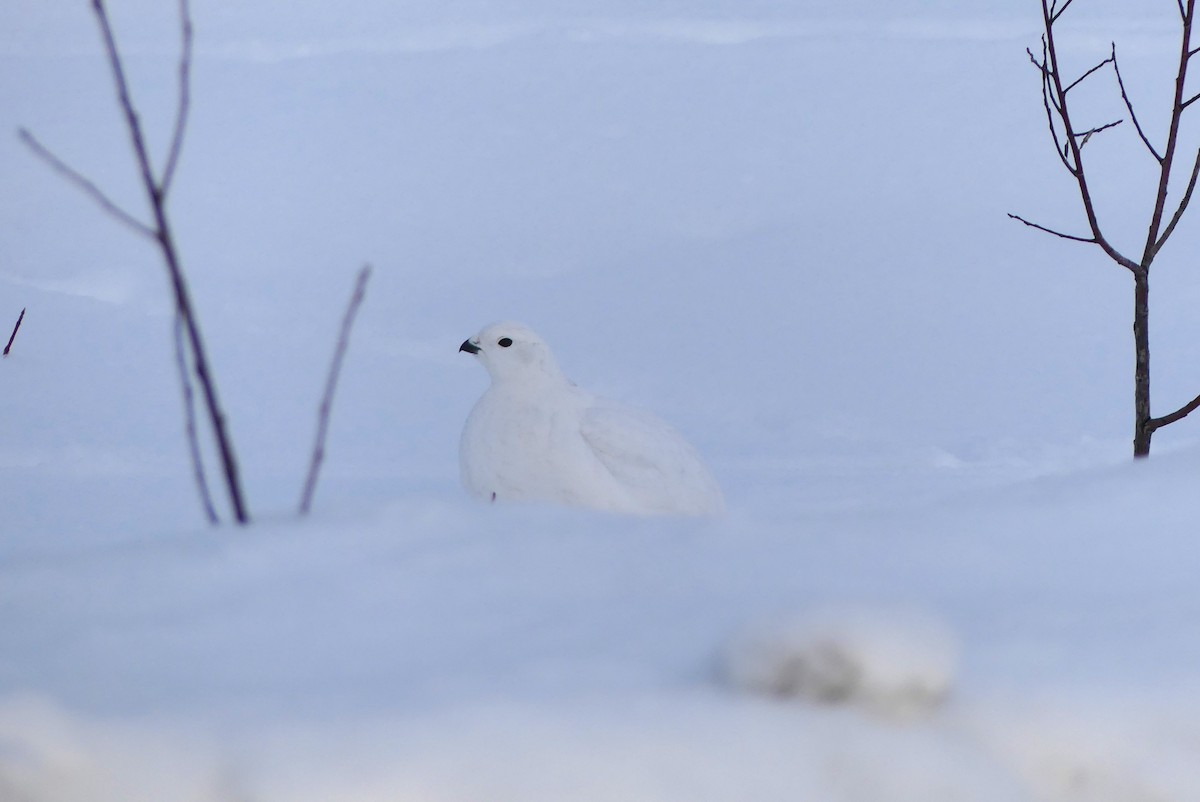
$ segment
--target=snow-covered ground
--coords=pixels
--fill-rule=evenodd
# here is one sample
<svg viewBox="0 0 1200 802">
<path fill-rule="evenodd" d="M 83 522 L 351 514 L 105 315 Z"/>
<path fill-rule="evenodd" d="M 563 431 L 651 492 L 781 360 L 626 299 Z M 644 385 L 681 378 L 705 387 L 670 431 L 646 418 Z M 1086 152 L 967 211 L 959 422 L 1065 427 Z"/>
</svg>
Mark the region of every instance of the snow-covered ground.
<svg viewBox="0 0 1200 802">
<path fill-rule="evenodd" d="M 11 356 L 0 362 L 0 801 L 713 800 L 1187 802 L 1200 798 L 1200 594 L 1196 587 L 1200 430 L 1190 419 L 1159 432 L 1149 463 L 1129 463 L 1128 278 L 1094 251 L 1029 231 L 1004 216 L 1010 210 L 1067 229 L 1081 218 L 1046 135 L 1037 78 L 1023 51 L 1037 40 L 1037 4 L 883 1 L 848 7 L 771 0 L 667 2 L 194 2 L 197 42 L 191 125 L 171 207 L 257 521 L 250 529 L 204 527 L 185 454 L 164 277 L 153 252 L 7 137 L 0 145 L 0 332 L 29 308 Z M 731 512 L 718 522 L 630 518 L 563 509 L 477 505 L 457 486 L 457 435 L 487 376 L 456 348 L 486 322 L 508 317 L 535 325 L 579 384 L 653 410 L 686 432 L 721 479 Z M 0 7 L 0 132 L 24 126 L 133 210 L 143 209 L 87 5 L 22 1 Z M 1148 126 L 1166 97 L 1175 5 L 1077 0 L 1064 50 L 1081 71 L 1117 44 Z M 1168 410 L 1197 393 L 1195 227 L 1186 222 L 1158 264 L 1153 299 L 1156 406 Z M 152 145 L 162 152 L 174 107 L 174 3 L 112 2 Z M 339 388 L 325 471 L 311 519 L 294 518 L 327 361 L 355 271 L 364 260 L 376 266 Z M 1114 239 L 1136 244 L 1152 167 L 1131 130 L 1118 129 L 1090 145 Z M 1098 124 L 1125 112 L 1101 78 L 1085 98 Z"/>
</svg>

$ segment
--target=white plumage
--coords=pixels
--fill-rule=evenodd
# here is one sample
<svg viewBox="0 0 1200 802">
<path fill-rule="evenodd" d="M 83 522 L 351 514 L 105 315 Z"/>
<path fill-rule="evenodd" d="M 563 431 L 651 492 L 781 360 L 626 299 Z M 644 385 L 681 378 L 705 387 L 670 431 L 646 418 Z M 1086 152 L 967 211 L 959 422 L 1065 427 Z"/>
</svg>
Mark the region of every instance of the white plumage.
<svg viewBox="0 0 1200 802">
<path fill-rule="evenodd" d="M 571 383 L 559 368 L 548 346 L 534 331 L 519 323 L 496 323 L 464 342 L 459 349 L 475 355 L 489 372 L 492 383 L 473 408 L 465 424 L 460 445 L 460 465 L 463 484 L 474 495 L 486 500 L 551 502 L 623 513 L 710 516 L 724 512 L 724 500 L 717 482 L 694 449 L 676 430 L 650 413 L 601 399 Z"/>
</svg>

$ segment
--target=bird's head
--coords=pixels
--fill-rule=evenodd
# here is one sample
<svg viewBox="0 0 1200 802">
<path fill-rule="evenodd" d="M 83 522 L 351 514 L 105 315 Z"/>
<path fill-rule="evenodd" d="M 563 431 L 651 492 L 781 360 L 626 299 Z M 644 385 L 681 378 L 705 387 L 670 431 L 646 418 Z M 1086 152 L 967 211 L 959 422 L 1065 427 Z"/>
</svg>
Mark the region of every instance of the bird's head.
<svg viewBox="0 0 1200 802">
<path fill-rule="evenodd" d="M 523 324 L 512 322 L 503 322 L 488 325 L 478 335 L 463 342 L 458 351 L 475 355 L 489 372 L 493 382 L 515 381 L 532 382 L 539 380 L 565 380 L 549 348 L 539 335 Z"/>
</svg>

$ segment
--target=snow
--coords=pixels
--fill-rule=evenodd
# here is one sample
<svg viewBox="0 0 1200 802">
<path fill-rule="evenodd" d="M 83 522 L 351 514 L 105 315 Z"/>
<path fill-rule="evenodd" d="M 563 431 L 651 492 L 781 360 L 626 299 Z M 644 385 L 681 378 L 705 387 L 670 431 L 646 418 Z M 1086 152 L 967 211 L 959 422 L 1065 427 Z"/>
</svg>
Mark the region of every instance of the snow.
<svg viewBox="0 0 1200 802">
<path fill-rule="evenodd" d="M 0 362 L 0 801 L 715 800 L 1185 802 L 1200 798 L 1200 598 L 1194 578 L 1200 436 L 1190 419 L 1158 432 L 1150 462 L 1129 463 L 1129 280 L 1097 252 L 1028 231 L 1004 216 L 1009 210 L 1066 229 L 1083 223 L 1046 135 L 1036 78 L 1022 49 L 1037 42 L 1036 10 L 997 1 L 829 5 L 773 2 L 385 3 L 195 3 L 198 51 L 191 123 L 171 209 L 257 521 L 250 529 L 204 527 L 187 464 L 164 278 L 151 248 L 101 213 L 8 136 L 0 141 L 0 323 L 29 308 L 11 356 Z M 708 460 L 727 494 L 723 521 L 647 520 L 570 509 L 477 505 L 458 487 L 456 440 L 479 389 L 478 368 L 455 351 L 478 321 L 514 317 L 537 326 L 581 385 L 668 417 Z M 0 7 L 0 131 L 24 126 L 136 213 L 143 208 L 86 5 L 19 3 Z M 1153 15 L 1119 0 L 1079 0 L 1065 54 L 1082 72 L 1117 39 L 1129 88 L 1151 112 L 1174 40 L 1171 2 Z M 1197 276 L 1185 266 L 1197 234 L 1185 221 L 1156 266 L 1153 305 L 1156 409 L 1171 409 L 1195 394 Z M 173 3 L 112 2 L 152 146 L 165 146 L 175 97 Z M 294 517 L 326 364 L 356 269 L 376 266 L 342 375 L 313 518 Z M 1137 243 L 1149 166 L 1132 131 L 1119 129 L 1091 143 L 1102 211 L 1121 243 Z M 850 693 L 763 694 L 750 678 L 795 666 L 815 648 L 863 682 Z M 1100 122 L 1125 112 L 1102 81 L 1080 95 Z M 918 708 L 885 703 L 928 688 Z M 730 673 L 731 653 L 755 671 Z"/>
<path fill-rule="evenodd" d="M 861 705 L 882 714 L 903 717 L 922 714 L 942 704 L 953 684 L 958 652 L 953 636 L 943 624 L 923 614 L 885 609 L 816 610 L 786 621 L 761 623 L 734 637 L 723 655 L 723 675 L 732 688 L 774 697 L 799 696 L 817 702 Z"/>
</svg>

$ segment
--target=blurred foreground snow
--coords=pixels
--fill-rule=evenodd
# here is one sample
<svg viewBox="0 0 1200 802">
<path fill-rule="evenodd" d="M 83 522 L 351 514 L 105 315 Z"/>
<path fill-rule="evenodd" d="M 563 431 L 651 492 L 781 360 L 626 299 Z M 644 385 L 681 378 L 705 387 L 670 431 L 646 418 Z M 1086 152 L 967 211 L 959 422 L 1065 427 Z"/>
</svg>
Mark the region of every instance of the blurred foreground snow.
<svg viewBox="0 0 1200 802">
<path fill-rule="evenodd" d="M 1189 491 L 1200 457 L 1190 452 L 1136 465 L 964 494 L 958 501 L 857 512 L 738 511 L 726 522 L 699 524 L 412 498 L 366 518 L 268 524 L 83 550 L 68 558 L 17 557 L 1 567 L 0 788 L 20 800 L 109 799 L 263 800 L 474 799 L 721 800 L 753 799 L 906 800 L 1190 801 L 1200 790 L 1200 688 L 1196 681 L 1200 603 L 1191 574 L 1199 554 L 1191 526 L 1198 507 Z M 813 644 L 855 665 L 847 693 L 757 694 L 770 654 L 801 655 Z M 729 643 L 743 644 L 740 680 L 729 682 Z"/>
</svg>

